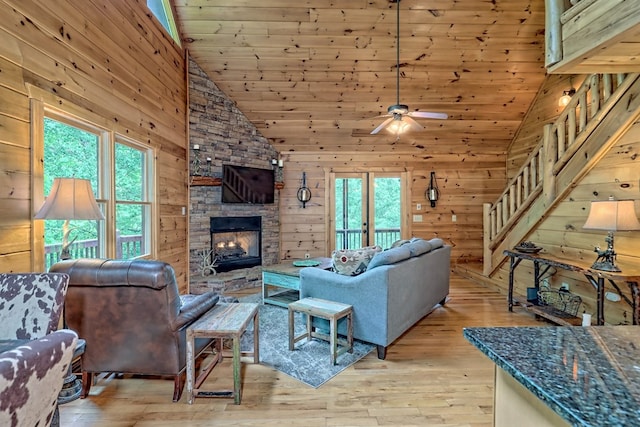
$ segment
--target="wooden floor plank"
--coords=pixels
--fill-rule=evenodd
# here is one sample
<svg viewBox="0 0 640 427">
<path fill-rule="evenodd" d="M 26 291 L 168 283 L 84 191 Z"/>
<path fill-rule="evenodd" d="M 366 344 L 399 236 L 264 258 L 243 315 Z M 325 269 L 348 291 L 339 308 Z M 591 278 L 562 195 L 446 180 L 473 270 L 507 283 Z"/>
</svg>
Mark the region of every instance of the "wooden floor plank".
<svg viewBox="0 0 640 427">
<path fill-rule="evenodd" d="M 61 425 L 81 427 L 247 426 L 285 427 L 290 426 L 320 427 L 337 426 L 464 426 L 483 427 L 492 425 L 493 395 L 493 363 L 463 338 L 462 328 L 477 326 L 548 326 L 516 308 L 512 314 L 507 311 L 506 297 L 494 290 L 453 274 L 449 302 L 422 320 L 389 347 L 386 361 L 377 359 L 375 351 L 318 389 L 311 388 L 267 366 L 244 364 L 242 368 L 244 385 L 241 405 L 233 405 L 233 399 L 196 399 L 193 405 L 187 405 L 185 396 L 177 403 L 171 403 L 173 384 L 171 380 L 107 377 L 92 387 L 90 397 L 61 405 Z M 226 360 L 211 375 L 206 384 L 212 386 L 232 384 L 231 362 Z"/>
</svg>

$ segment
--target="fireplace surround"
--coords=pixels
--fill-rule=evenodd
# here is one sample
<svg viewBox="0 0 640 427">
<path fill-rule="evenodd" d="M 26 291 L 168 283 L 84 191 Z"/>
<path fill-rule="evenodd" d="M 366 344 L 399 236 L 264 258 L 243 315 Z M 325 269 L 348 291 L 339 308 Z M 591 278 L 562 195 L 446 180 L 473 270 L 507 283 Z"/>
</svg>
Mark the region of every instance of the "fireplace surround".
<svg viewBox="0 0 640 427">
<path fill-rule="evenodd" d="M 211 256 L 215 257 L 215 268 L 217 272 L 226 272 L 234 270 L 258 266 L 262 265 L 262 219 L 259 215 L 242 217 L 210 217 L 211 245 Z"/>
</svg>

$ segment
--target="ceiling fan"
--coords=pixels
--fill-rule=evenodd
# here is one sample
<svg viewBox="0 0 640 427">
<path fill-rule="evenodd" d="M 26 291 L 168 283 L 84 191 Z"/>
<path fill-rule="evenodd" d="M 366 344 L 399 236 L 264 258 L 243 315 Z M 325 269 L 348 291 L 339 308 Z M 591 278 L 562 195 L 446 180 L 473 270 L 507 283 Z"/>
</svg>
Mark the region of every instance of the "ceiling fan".
<svg viewBox="0 0 640 427">
<path fill-rule="evenodd" d="M 385 129 L 394 134 L 399 135 L 407 131 L 412 130 L 418 131 L 425 129 L 411 117 L 421 118 L 440 119 L 447 119 L 448 115 L 444 113 L 416 111 L 410 111 L 408 106 L 400 103 L 399 85 L 400 79 L 400 0 L 389 0 L 397 2 L 397 27 L 396 50 L 396 104 L 389 106 L 386 114 L 378 117 L 388 117 L 385 121 L 373 130 L 370 134 L 374 135 Z"/>
</svg>

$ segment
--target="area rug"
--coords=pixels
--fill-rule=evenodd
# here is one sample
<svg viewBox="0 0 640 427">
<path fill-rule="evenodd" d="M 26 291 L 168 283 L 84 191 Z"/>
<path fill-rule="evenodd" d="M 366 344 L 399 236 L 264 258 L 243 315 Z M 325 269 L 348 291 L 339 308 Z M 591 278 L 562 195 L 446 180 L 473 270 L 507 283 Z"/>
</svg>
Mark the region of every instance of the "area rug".
<svg viewBox="0 0 640 427">
<path fill-rule="evenodd" d="M 296 348 L 293 352 L 288 350 L 288 309 L 268 304 L 261 304 L 259 309 L 260 363 L 270 366 L 316 389 L 371 352 L 376 346 L 354 340 L 353 353 L 344 353 L 338 356 L 336 365 L 332 365 L 330 361 L 330 343 L 320 340 L 302 340 L 296 343 Z M 253 347 L 253 330 L 251 326 L 243 336 L 241 342 L 242 351 L 251 351 Z M 304 333 L 306 317 L 300 313 L 296 313 L 295 324 L 295 331 L 296 335 Z M 260 294 L 242 298 L 239 302 L 255 302 L 262 303 Z"/>
</svg>

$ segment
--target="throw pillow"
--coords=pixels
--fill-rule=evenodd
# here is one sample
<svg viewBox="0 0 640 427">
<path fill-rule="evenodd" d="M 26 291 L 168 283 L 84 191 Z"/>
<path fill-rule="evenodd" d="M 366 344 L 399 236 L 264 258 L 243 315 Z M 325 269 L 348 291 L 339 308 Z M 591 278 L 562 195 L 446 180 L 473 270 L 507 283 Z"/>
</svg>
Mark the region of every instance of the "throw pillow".
<svg viewBox="0 0 640 427">
<path fill-rule="evenodd" d="M 364 272 L 367 268 L 371 260 L 375 254 L 382 251 L 381 247 L 376 245 L 353 250 L 339 250 L 333 251 L 332 256 L 334 271 L 340 274 L 350 276 L 355 276 Z"/>
<path fill-rule="evenodd" d="M 390 250 L 392 248 L 395 248 L 409 243 L 411 241 L 407 239 L 401 239 L 396 241 L 390 246 Z"/>
</svg>

